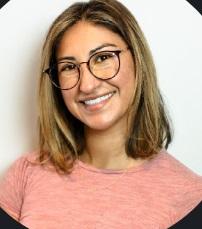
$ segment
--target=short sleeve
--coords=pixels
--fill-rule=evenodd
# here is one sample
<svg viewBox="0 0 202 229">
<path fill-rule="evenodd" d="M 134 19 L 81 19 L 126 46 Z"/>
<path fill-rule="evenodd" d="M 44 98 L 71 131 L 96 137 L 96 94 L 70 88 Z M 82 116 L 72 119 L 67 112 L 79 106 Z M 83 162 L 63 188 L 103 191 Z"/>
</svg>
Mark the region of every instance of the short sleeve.
<svg viewBox="0 0 202 229">
<path fill-rule="evenodd" d="M 26 159 L 26 157 L 22 156 L 12 164 L 3 177 L 0 182 L 0 207 L 2 208 L 9 213 L 13 215 L 16 219 L 20 219 L 20 214 L 23 201 L 23 199 L 26 183 L 26 171 L 29 163 Z"/>
</svg>

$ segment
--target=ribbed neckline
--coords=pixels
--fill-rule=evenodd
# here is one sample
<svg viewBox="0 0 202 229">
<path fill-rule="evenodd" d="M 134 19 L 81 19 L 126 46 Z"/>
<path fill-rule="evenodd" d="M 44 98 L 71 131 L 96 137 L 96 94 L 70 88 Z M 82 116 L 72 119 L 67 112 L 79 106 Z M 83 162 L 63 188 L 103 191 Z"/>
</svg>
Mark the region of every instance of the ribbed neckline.
<svg viewBox="0 0 202 229">
<path fill-rule="evenodd" d="M 153 159 L 147 160 L 138 166 L 135 166 L 128 169 L 121 169 L 117 170 L 111 169 L 100 169 L 93 166 L 89 164 L 85 163 L 78 159 L 76 161 L 77 165 L 82 168 L 89 171 L 97 173 L 110 174 L 116 174 L 127 173 L 136 172 L 145 169 L 147 167 L 156 160 L 160 157 L 163 152 L 159 152 L 159 153 L 152 158 Z"/>
</svg>

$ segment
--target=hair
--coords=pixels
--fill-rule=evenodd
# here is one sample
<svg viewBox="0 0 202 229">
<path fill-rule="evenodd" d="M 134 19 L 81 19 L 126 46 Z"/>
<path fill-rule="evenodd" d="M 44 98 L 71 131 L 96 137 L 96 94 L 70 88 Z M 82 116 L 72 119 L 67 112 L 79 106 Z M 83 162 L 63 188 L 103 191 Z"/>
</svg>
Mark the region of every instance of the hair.
<svg viewBox="0 0 202 229">
<path fill-rule="evenodd" d="M 41 74 L 39 84 L 39 144 L 40 150 L 39 159 L 41 164 L 50 161 L 59 172 L 70 173 L 75 160 L 82 153 L 85 146 L 84 137 L 84 125 L 69 112 L 62 97 L 61 91 L 52 85 L 48 77 L 44 74 L 44 70 L 52 64 L 56 58 L 57 47 L 65 32 L 71 27 L 81 20 L 97 25 L 102 26 L 119 35 L 125 42 L 128 46 L 133 57 L 135 68 L 135 75 L 137 83 L 135 94 L 131 110 L 132 116 L 128 131 L 125 147 L 127 155 L 134 158 L 149 158 L 158 153 L 160 149 L 167 148 L 172 139 L 170 123 L 160 91 L 158 87 L 155 68 L 149 47 L 143 33 L 136 20 L 129 10 L 122 4 L 115 0 L 91 0 L 87 2 L 77 2 L 73 4 L 60 14 L 53 23 L 48 33 L 43 47 L 41 65 Z"/>
</svg>

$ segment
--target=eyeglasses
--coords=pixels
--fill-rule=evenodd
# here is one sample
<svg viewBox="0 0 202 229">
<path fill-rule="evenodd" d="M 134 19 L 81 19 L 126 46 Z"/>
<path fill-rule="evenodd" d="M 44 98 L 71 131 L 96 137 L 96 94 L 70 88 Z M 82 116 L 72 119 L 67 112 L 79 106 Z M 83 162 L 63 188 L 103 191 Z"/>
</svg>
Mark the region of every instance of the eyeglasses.
<svg viewBox="0 0 202 229">
<path fill-rule="evenodd" d="M 116 76 L 119 71 L 120 67 L 120 53 L 128 50 L 128 47 L 126 50 L 106 51 L 104 51 L 98 52 L 92 55 L 87 62 L 82 62 L 78 64 L 77 64 L 64 60 L 54 64 L 47 69 L 43 72 L 48 74 L 51 81 L 54 86 L 62 90 L 67 90 L 71 89 L 77 85 L 80 79 L 80 65 L 86 63 L 88 68 L 92 75 L 98 79 L 103 80 L 107 80 L 111 79 Z"/>
</svg>

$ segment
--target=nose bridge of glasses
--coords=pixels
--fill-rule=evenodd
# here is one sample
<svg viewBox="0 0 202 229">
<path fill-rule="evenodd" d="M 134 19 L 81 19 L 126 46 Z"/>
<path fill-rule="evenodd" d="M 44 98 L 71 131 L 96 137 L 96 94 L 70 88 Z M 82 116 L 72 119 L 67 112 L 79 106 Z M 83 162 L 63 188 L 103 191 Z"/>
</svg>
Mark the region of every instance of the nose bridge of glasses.
<svg viewBox="0 0 202 229">
<path fill-rule="evenodd" d="M 82 64 L 85 64 L 86 62 L 88 68 L 89 66 L 88 65 L 88 61 L 84 61 L 82 62 L 81 62 L 77 64 L 78 68 L 80 68 Z"/>
<path fill-rule="evenodd" d="M 86 64 L 87 66 L 88 72 L 92 74 L 90 69 L 89 62 L 90 61 L 85 61 L 81 62 L 78 64 L 77 65 L 80 75 L 82 71 L 82 74 L 84 70 L 81 70 L 81 66 L 82 64 Z"/>
</svg>

